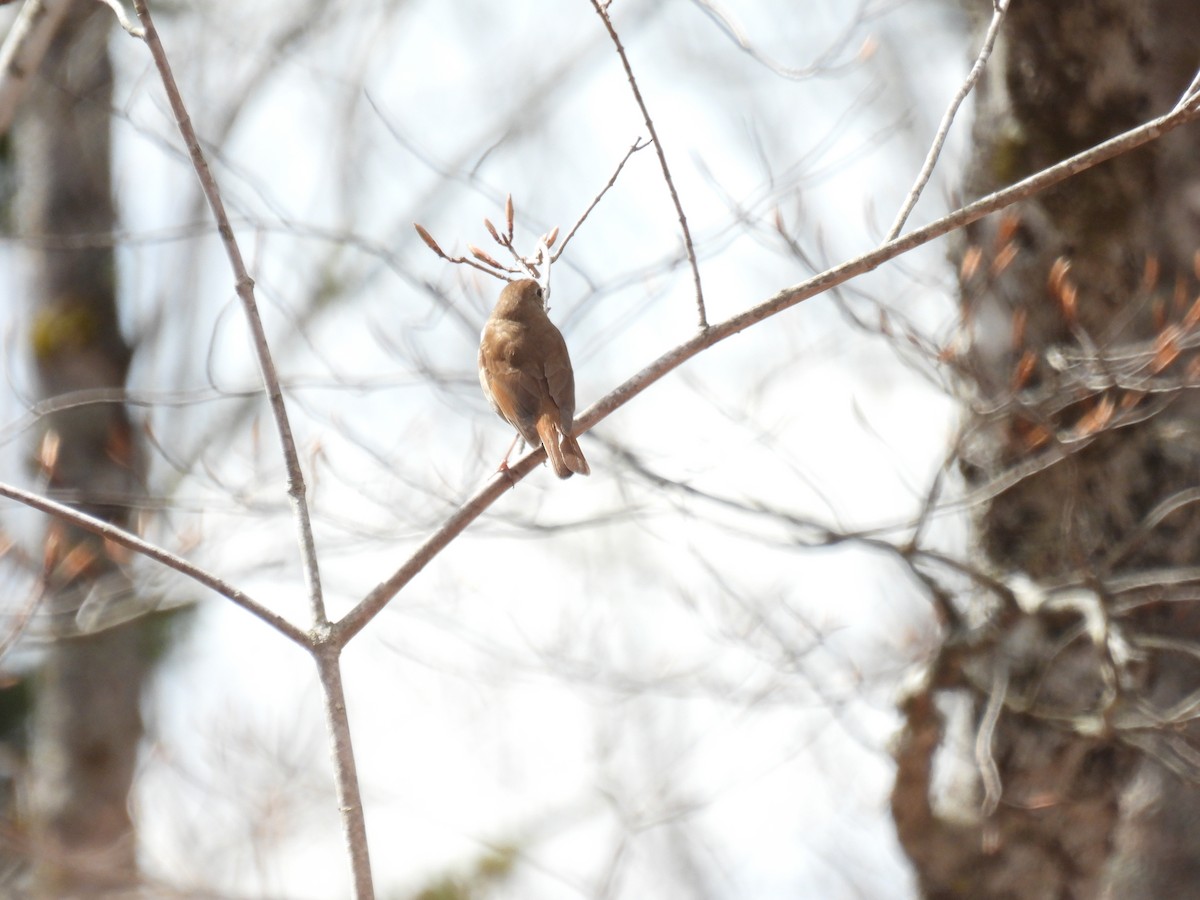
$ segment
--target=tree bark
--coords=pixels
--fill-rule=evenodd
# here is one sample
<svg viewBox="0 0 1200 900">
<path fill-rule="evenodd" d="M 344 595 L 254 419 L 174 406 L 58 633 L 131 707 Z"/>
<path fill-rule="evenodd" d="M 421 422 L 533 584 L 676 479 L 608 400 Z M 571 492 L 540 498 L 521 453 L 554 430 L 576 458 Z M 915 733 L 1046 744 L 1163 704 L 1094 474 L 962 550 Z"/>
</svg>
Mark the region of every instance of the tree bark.
<svg viewBox="0 0 1200 900">
<path fill-rule="evenodd" d="M 1200 684 L 1200 620 L 1195 587 L 1200 513 L 1190 495 L 1200 471 L 1200 434 L 1196 398 L 1183 387 L 1200 369 L 1180 342 L 1195 329 L 1200 222 L 1200 133 L 1193 127 L 1099 167 L 971 230 L 957 249 L 963 320 L 973 340 L 959 362 L 969 401 L 961 461 L 968 492 L 977 491 L 977 591 L 950 614 L 926 683 L 906 699 L 892 807 L 899 834 L 926 897 L 1147 898 L 1200 895 L 1200 745 L 1188 705 Z M 1200 66 L 1200 16 L 1194 3 L 1171 0 L 1014 0 L 978 95 L 969 194 L 983 195 L 1172 108 Z"/>
<path fill-rule="evenodd" d="M 83 635 L 74 624 L 80 604 L 100 593 L 120 593 L 130 588 L 120 555 L 87 533 L 51 521 L 47 528 L 43 553 L 46 599 L 43 609 L 54 633 L 38 675 L 32 729 L 27 819 L 32 857 L 33 893 L 49 898 L 114 896 L 136 884 L 137 870 L 129 796 L 142 729 L 139 704 L 148 651 L 140 622 Z M 107 43 L 113 13 L 95 0 L 74 0 L 23 106 L 14 139 L 19 165 L 18 224 L 31 248 L 31 349 L 42 399 L 76 390 L 124 386 L 130 355 L 118 325 L 112 240 L 116 219 L 110 184 L 112 79 Z M 131 508 L 141 489 L 143 472 L 126 408 L 118 403 L 83 405 L 47 416 L 35 455 L 49 493 L 99 517 L 132 527 Z"/>
</svg>

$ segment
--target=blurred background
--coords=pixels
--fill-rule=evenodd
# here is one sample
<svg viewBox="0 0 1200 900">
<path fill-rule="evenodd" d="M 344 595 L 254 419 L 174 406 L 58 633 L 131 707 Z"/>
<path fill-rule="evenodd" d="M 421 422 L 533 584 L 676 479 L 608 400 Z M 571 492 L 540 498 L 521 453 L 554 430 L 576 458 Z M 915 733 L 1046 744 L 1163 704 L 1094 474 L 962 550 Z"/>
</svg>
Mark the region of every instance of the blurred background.
<svg viewBox="0 0 1200 900">
<path fill-rule="evenodd" d="M 888 812 L 896 695 L 933 642 L 933 614 L 893 547 L 908 541 L 956 430 L 956 402 L 931 349 L 950 339 L 957 313 L 945 244 L 936 244 L 728 339 L 671 374 L 581 438 L 593 475 L 560 483 L 546 467 L 521 482 L 433 562 L 351 644 L 342 658 L 378 891 L 385 897 L 903 898 L 915 891 Z M 502 283 L 434 256 L 412 229 L 419 221 L 451 255 L 476 244 L 499 256 L 481 221 L 502 222 L 506 194 L 514 198 L 517 247 L 532 253 L 541 233 L 574 225 L 646 129 L 609 35 L 589 2 L 153 3 L 150 7 L 248 261 L 302 456 L 330 616 L 342 615 L 493 474 L 512 436 L 481 395 L 474 366 L 479 331 Z M 304 628 L 309 616 L 281 458 L 232 276 L 147 50 L 98 5 L 93 27 L 112 61 L 111 96 L 90 101 L 109 127 L 115 221 L 74 229 L 110 260 L 115 343 L 127 347 L 126 372 L 109 380 L 87 371 L 65 387 L 47 372 L 87 352 L 57 353 L 67 327 L 27 298 L 53 241 L 22 212 L 33 177 L 18 174 L 8 241 L 0 245 L 5 373 L 2 481 L 73 499 L 50 400 L 70 388 L 81 409 L 113 410 L 113 399 L 77 393 L 112 383 L 126 411 L 101 443 L 136 479 L 90 509 L 120 505 L 141 535 L 210 569 Z M 717 322 L 882 241 L 975 50 L 957 5 L 930 0 L 627 1 L 609 9 L 661 141 L 695 241 L 710 322 Z M 5 670 L 18 714 L 56 636 L 118 632 L 139 621 L 145 670 L 122 676 L 145 733 L 132 741 L 132 853 L 161 896 L 329 898 L 350 895 L 316 674 L 306 654 L 234 605 L 145 560 L 112 558 L 113 579 L 42 602 L 70 551 L 48 549 L 45 517 L 5 504 Z M 696 331 L 694 288 L 674 207 L 652 148 L 635 152 L 554 267 L 550 314 L 571 348 L 580 411 Z M 913 218 L 920 225 L 950 208 L 961 174 L 967 110 Z M 925 524 L 925 545 L 960 552 L 964 522 L 950 515 Z M 23 738 L 15 741 L 8 782 L 20 783 Z M 59 91 L 81 57 L 44 78 Z"/>
</svg>

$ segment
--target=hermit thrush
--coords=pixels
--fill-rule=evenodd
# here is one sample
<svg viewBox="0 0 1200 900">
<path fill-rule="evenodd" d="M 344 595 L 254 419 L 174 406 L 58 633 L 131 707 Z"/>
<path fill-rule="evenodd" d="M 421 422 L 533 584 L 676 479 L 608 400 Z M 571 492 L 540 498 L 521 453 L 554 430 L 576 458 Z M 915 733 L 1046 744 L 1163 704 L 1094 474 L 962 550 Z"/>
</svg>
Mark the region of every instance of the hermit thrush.
<svg viewBox="0 0 1200 900">
<path fill-rule="evenodd" d="M 482 331 L 478 358 L 479 376 L 484 393 L 497 413 L 514 427 L 530 447 L 545 446 L 549 460 L 557 476 L 566 479 L 574 473 L 589 475 L 590 470 L 577 441 L 572 435 L 575 400 L 573 371 L 564 339 L 546 313 L 543 289 L 536 280 L 527 279 L 507 284 Z"/>
</svg>

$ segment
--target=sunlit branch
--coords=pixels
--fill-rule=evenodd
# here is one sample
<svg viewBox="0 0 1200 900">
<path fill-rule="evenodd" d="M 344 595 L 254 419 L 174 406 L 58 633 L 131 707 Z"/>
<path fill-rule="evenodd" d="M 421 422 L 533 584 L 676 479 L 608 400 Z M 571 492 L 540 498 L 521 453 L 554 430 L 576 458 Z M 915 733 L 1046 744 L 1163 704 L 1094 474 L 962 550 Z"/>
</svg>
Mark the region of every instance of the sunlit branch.
<svg viewBox="0 0 1200 900">
<path fill-rule="evenodd" d="M 620 58 L 636 101 L 641 111 L 662 168 L 664 178 L 676 209 L 682 232 L 686 252 L 693 274 L 699 325 L 702 330 L 708 327 L 700 273 L 694 246 L 685 214 L 669 168 L 661 142 L 639 88 L 630 63 L 609 16 L 606 6 L 595 0 L 590 1 L 603 22 Z"/>
<path fill-rule="evenodd" d="M 960 107 L 978 80 L 990 56 L 1009 5 L 1009 0 L 996 0 L 992 19 L 979 53 L 970 71 L 955 95 L 944 114 L 924 163 L 884 241 L 890 241 L 899 234 L 928 182 L 939 158 L 949 131 Z"/>
</svg>

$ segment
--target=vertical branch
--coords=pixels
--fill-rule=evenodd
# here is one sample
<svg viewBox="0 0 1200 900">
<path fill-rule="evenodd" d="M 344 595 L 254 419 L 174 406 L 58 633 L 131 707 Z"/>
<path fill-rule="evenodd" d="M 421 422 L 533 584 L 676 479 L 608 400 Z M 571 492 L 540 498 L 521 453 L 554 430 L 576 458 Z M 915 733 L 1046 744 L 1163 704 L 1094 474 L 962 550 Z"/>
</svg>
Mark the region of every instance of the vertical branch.
<svg viewBox="0 0 1200 900">
<path fill-rule="evenodd" d="M 660 140 L 637 83 L 630 63 L 605 7 L 597 0 L 590 0 L 597 14 L 601 17 L 620 58 L 638 106 L 641 111 L 659 160 L 667 186 L 676 209 L 681 227 L 686 251 L 694 279 L 699 326 L 703 331 L 708 328 L 700 274 L 694 246 L 684 211 L 670 172 Z"/>
<path fill-rule="evenodd" d="M 365 820 L 352 743 L 339 658 L 341 644 L 328 639 L 317 647 L 314 655 L 323 692 L 334 766 L 338 802 L 346 843 L 349 850 L 356 900 L 373 900 L 374 895 Z"/>
<path fill-rule="evenodd" d="M 303 476 L 282 393 L 254 296 L 253 281 L 248 274 L 216 183 L 206 161 L 145 1 L 134 0 L 134 5 L 186 147 L 214 215 L 235 277 L 237 288 L 251 331 L 263 381 L 273 412 L 287 468 L 288 489 L 298 524 L 305 579 L 312 607 L 314 643 L 313 654 L 319 672 L 333 756 L 339 808 L 350 859 L 356 900 L 373 900 L 374 893 L 363 811 L 339 664 L 340 643 L 332 639 L 323 599 L 317 558 Z"/>
<path fill-rule="evenodd" d="M 236 280 L 236 289 L 251 330 L 256 356 L 279 436 L 287 473 L 288 489 L 300 534 L 302 564 L 315 627 L 320 631 L 328 626 L 304 480 L 281 388 L 254 295 L 254 283 L 247 271 L 219 192 L 176 84 L 164 49 L 144 0 L 134 0 L 135 9 L 145 31 L 144 37 L 158 70 L 179 129 L 206 197 L 212 210 Z"/>
</svg>

